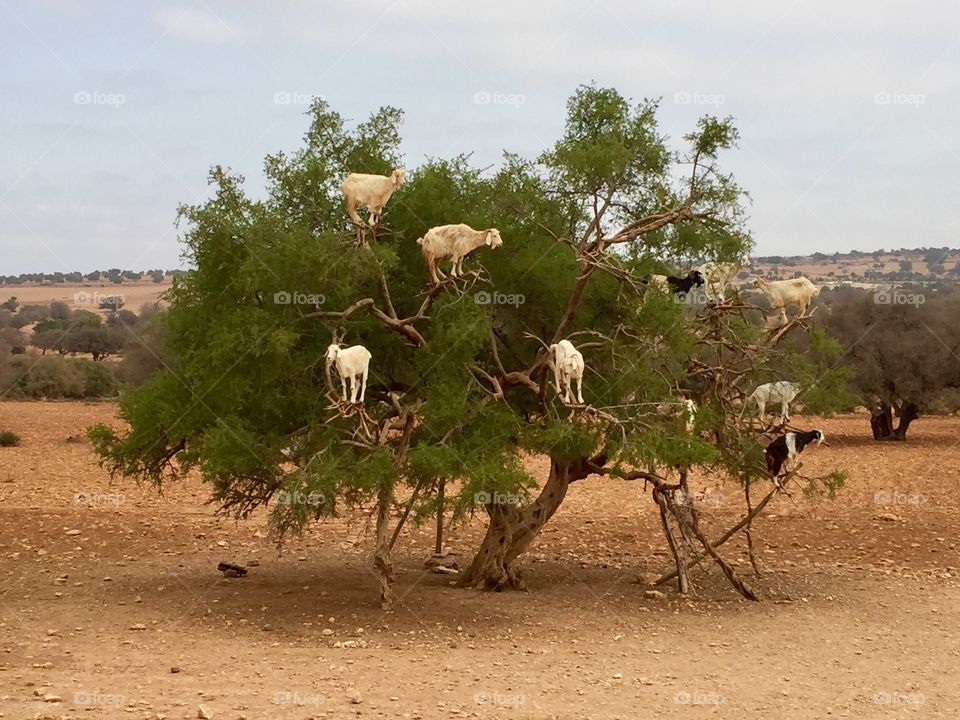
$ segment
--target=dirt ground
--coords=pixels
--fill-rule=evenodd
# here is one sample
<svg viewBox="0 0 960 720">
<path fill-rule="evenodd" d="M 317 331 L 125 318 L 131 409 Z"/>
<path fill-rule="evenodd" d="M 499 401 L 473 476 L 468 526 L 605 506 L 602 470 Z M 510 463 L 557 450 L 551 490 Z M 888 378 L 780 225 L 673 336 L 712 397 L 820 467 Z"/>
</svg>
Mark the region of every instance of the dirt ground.
<svg viewBox="0 0 960 720">
<path fill-rule="evenodd" d="M 124 299 L 124 308 L 136 313 L 145 304 L 159 301 L 162 293 L 171 288 L 172 280 L 168 278 L 162 283 L 155 283 L 151 281 L 128 281 L 118 285 L 108 282 L 92 282 L 37 285 L 7 286 L 0 288 L 0 297 L 4 300 L 14 295 L 21 304 L 48 304 L 54 301 L 66 302 L 73 309 L 99 311 L 99 301 L 105 297 L 119 295 Z"/>
<path fill-rule="evenodd" d="M 755 530 L 766 572 L 756 579 L 735 542 L 723 551 L 764 599 L 757 604 L 739 599 L 711 567 L 695 573 L 698 596 L 683 599 L 668 585 L 663 598 L 645 596 L 645 584 L 669 565 L 653 504 L 641 484 L 593 478 L 578 482 L 525 561 L 529 593 L 484 594 L 451 588 L 451 577 L 425 572 L 423 562 L 433 550 L 432 526 L 403 532 L 396 553 L 399 601 L 388 613 L 379 610 L 370 562 L 369 517 L 359 512 L 317 525 L 278 555 L 262 515 L 242 523 L 214 516 L 198 479 L 167 487 L 163 496 L 127 482 L 111 484 L 85 442 L 67 442 L 93 422 L 113 420 L 113 404 L 0 403 L 0 429 L 13 429 L 24 438 L 19 448 L 0 448 L 0 718 L 196 718 L 202 707 L 211 718 L 734 718 L 960 718 L 960 597 L 958 537 L 958 418 L 923 418 L 914 424 L 907 444 L 874 443 L 865 416 L 794 420 L 823 428 L 830 444 L 804 453 L 806 471 L 847 467 L 851 479 L 835 499 L 777 498 Z M 731 521 L 739 507 L 739 493 L 701 477 L 710 534 Z M 484 529 L 480 519 L 453 529 L 447 544 L 467 561 Z M 225 579 L 215 568 L 221 559 L 251 565 L 245 578 Z"/>
</svg>

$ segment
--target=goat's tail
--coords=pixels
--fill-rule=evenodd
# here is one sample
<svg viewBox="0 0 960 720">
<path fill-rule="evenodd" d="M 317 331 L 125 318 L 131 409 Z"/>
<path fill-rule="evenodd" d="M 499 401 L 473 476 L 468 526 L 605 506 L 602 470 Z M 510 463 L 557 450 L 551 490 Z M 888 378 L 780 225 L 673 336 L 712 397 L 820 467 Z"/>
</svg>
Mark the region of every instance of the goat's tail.
<svg viewBox="0 0 960 720">
<path fill-rule="evenodd" d="M 423 243 L 423 237 L 421 237 L 417 239 L 416 242 L 417 245 L 422 247 Z"/>
</svg>

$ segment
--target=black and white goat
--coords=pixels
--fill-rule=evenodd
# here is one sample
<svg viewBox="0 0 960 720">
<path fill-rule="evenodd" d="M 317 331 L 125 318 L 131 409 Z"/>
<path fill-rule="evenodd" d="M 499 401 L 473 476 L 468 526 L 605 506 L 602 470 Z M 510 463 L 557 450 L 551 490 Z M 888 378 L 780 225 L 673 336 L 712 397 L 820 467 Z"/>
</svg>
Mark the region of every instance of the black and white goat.
<svg viewBox="0 0 960 720">
<path fill-rule="evenodd" d="M 704 275 L 698 270 L 692 270 L 684 277 L 680 277 L 661 275 L 651 275 L 648 281 L 648 283 L 662 291 L 674 294 L 685 294 L 695 287 L 703 287 L 705 282 Z"/>
<path fill-rule="evenodd" d="M 789 432 L 771 442 L 766 448 L 765 455 L 767 468 L 776 486 L 781 487 L 779 480 L 781 471 L 786 464 L 788 472 L 793 466 L 798 456 L 808 444 L 815 442 L 820 445 L 824 440 L 824 433 L 818 429 L 805 432 Z"/>
</svg>

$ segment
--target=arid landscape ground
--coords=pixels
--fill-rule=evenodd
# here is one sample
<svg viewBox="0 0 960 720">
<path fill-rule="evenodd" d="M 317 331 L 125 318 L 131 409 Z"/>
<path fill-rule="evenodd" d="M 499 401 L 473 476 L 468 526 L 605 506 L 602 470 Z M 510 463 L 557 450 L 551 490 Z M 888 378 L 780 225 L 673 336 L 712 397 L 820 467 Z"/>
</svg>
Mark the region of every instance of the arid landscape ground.
<svg viewBox="0 0 960 720">
<path fill-rule="evenodd" d="M 755 579 L 738 543 L 723 549 L 764 600 L 745 602 L 709 567 L 695 573 L 698 595 L 686 599 L 664 585 L 665 598 L 646 597 L 646 584 L 669 564 L 657 517 L 642 484 L 591 478 L 578 482 L 525 561 L 529 593 L 484 594 L 451 588 L 451 577 L 424 570 L 434 542 L 432 525 L 403 532 L 396 554 L 399 601 L 386 613 L 377 606 L 368 515 L 358 511 L 314 526 L 280 553 L 268 537 L 265 513 L 241 523 L 215 516 L 199 478 L 166 487 L 162 496 L 127 482 L 113 482 L 96 464 L 89 443 L 73 438 L 95 421 L 115 422 L 113 403 L 0 403 L 0 426 L 22 435 L 21 447 L 0 448 L 0 717 L 7 718 L 346 718 L 845 718 L 960 718 L 960 679 L 959 418 L 939 417 L 918 420 L 907 443 L 874 443 L 865 415 L 794 419 L 799 426 L 823 428 L 830 444 L 806 451 L 803 460 L 810 471 L 847 468 L 850 480 L 835 498 L 778 497 L 755 530 L 766 572 Z M 701 477 L 711 534 L 732 521 L 741 505 L 736 490 Z M 485 527 L 480 518 L 451 529 L 447 544 L 466 561 Z M 221 560 L 248 565 L 247 577 L 226 579 L 215 568 Z M 530 465 L 543 476 L 546 464 L 531 458 Z"/>
</svg>

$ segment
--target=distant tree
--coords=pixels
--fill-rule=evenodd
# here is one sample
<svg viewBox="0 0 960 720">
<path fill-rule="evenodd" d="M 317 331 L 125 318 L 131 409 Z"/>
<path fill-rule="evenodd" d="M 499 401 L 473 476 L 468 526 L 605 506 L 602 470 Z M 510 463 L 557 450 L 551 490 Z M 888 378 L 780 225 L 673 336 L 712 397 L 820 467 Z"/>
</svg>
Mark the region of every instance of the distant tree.
<svg viewBox="0 0 960 720">
<path fill-rule="evenodd" d="M 50 310 L 48 305 L 31 304 L 32 305 L 22 305 L 12 321 L 14 327 L 20 328 L 49 318 L 50 314 Z"/>
<path fill-rule="evenodd" d="M 913 265 L 912 261 L 908 260 L 902 260 L 899 264 L 900 270 L 903 272 L 908 273 L 913 271 Z"/>
<path fill-rule="evenodd" d="M 855 294 L 844 301 L 834 302 L 825 320 L 825 328 L 847 349 L 846 362 L 854 372 L 853 386 L 871 412 L 871 429 L 875 440 L 905 440 L 909 427 L 945 389 L 960 387 L 960 363 L 956 360 L 960 346 L 960 328 L 955 319 L 960 311 L 960 297 L 955 295 L 944 298 L 910 295 L 902 291 Z M 894 426 L 894 417 L 900 418 L 898 424 Z"/>
<path fill-rule="evenodd" d="M 0 303 L 0 308 L 6 309 L 12 313 L 17 311 L 19 304 L 18 300 L 16 296 L 12 296 L 1 304 Z"/>
<path fill-rule="evenodd" d="M 107 310 L 118 310 L 124 306 L 125 302 L 122 295 L 111 295 L 106 297 L 102 297 L 99 302 L 99 308 Z"/>
<path fill-rule="evenodd" d="M 90 281 L 99 281 L 103 274 L 99 271 L 92 271 L 84 276 L 84 279 Z"/>
<path fill-rule="evenodd" d="M 54 301 L 50 303 L 50 318 L 56 320 L 67 320 L 72 316 L 72 311 L 69 305 L 61 301 Z"/>
<path fill-rule="evenodd" d="M 69 329 L 64 339 L 63 348 L 69 352 L 76 353 L 88 353 L 92 355 L 94 361 L 98 361 L 119 351 L 123 345 L 122 333 L 118 333 L 105 325 L 94 326 L 90 325 L 83 325 Z"/>
<path fill-rule="evenodd" d="M 162 283 L 165 278 L 163 271 L 156 271 L 151 273 L 150 277 L 154 283 Z"/>
</svg>

